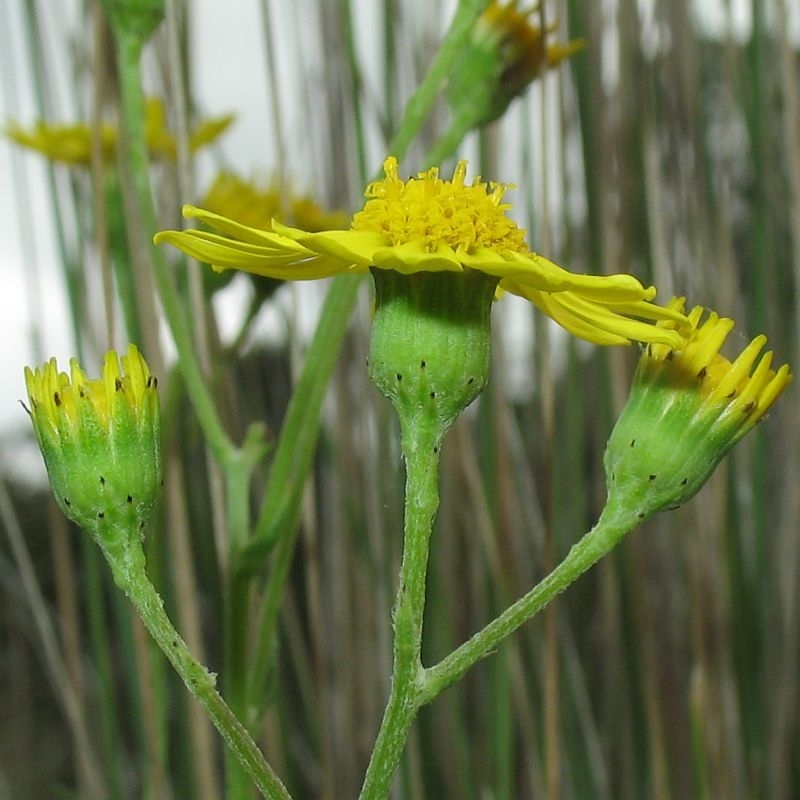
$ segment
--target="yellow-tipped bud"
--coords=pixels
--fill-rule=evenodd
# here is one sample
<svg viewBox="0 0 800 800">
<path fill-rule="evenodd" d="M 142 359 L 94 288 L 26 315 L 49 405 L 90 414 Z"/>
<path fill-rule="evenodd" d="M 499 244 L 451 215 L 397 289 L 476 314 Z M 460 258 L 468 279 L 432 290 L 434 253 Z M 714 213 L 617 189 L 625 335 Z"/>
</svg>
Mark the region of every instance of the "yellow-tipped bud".
<svg viewBox="0 0 800 800">
<path fill-rule="evenodd" d="M 478 19 L 468 42 L 454 67 L 448 86 L 448 98 L 456 116 L 462 115 L 474 117 L 472 127 L 488 124 L 502 116 L 511 102 L 547 69 L 555 67 L 562 61 L 584 48 L 584 40 L 574 40 L 565 44 L 548 43 L 547 39 L 555 28 L 549 25 L 544 29 L 537 25 L 534 15 L 539 6 L 520 11 L 518 0 L 503 3 L 493 0 Z"/>
<path fill-rule="evenodd" d="M 793 378 L 787 364 L 773 371 L 771 351 L 759 356 L 766 343 L 766 336 L 757 336 L 732 363 L 719 353 L 720 348 L 734 326 L 733 321 L 710 312 L 703 322 L 704 309 L 696 306 L 689 314 L 690 329 L 683 349 L 677 350 L 662 344 L 647 345 L 638 365 L 630 397 L 609 439 L 605 456 L 605 464 L 609 501 L 628 509 L 640 520 L 661 510 L 681 505 L 699 490 L 728 451 L 762 419 Z M 668 306 L 683 312 L 684 300 L 676 297 Z M 669 327 L 674 323 L 663 321 L 657 325 Z"/>
<path fill-rule="evenodd" d="M 160 418 L 157 382 L 136 347 L 132 343 L 120 361 L 115 351 L 106 353 L 102 377 L 89 380 L 75 358 L 70 361 L 70 375 L 59 371 L 55 358 L 35 370 L 25 369 L 30 415 L 55 497 L 65 515 L 99 539 L 104 546 L 111 547 L 133 532 L 140 531 L 151 514 L 161 488 Z"/>
</svg>

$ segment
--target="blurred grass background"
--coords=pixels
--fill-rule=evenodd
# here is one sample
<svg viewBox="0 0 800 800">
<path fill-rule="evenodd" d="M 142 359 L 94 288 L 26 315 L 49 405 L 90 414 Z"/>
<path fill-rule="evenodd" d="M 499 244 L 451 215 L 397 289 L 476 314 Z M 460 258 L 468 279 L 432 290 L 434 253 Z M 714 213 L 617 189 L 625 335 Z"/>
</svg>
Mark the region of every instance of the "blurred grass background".
<svg viewBox="0 0 800 800">
<path fill-rule="evenodd" d="M 793 387 L 760 428 L 740 445 L 693 502 L 648 524 L 420 716 L 403 763 L 397 798 L 734 798 L 800 797 L 798 450 L 797 392 Z M 658 285 L 662 303 L 674 292 L 736 319 L 740 347 L 756 333 L 766 332 L 780 362 L 800 363 L 797 290 L 800 265 L 800 20 L 791 0 L 720 5 L 711 27 L 688 0 L 569 0 L 544 7 L 561 40 L 584 37 L 588 48 L 533 87 L 502 121 L 465 142 L 462 151 L 484 178 L 517 183 L 509 198 L 533 248 L 576 271 L 629 272 Z M 20 477 L 21 434 L 9 429 L 2 446 L 0 497 L 0 798 L 219 798 L 222 766 L 219 743 L 115 591 L 92 545 L 61 520 L 42 481 Z M 605 439 L 626 396 L 637 350 L 601 350 L 572 340 L 526 307 L 506 298 L 496 306 L 495 380 L 446 441 L 426 622 L 426 663 L 441 657 L 539 579 L 594 522 L 604 499 L 602 456 Z M 390 668 L 389 616 L 401 543 L 402 472 L 393 417 L 368 382 L 364 368 L 371 298 L 362 296 L 325 403 L 323 434 L 304 502 L 301 536 L 282 613 L 277 667 L 270 676 L 262 746 L 297 798 L 355 797 L 382 711 Z M 254 170 L 309 189 L 324 206 L 353 210 L 444 30 L 452 4 L 393 0 L 262 1 L 252 35 L 252 76 L 264 85 L 265 145 L 247 154 Z M 218 481 L 178 377 L 165 367 L 163 399 L 169 467 L 164 515 L 148 538 L 150 570 L 179 628 L 215 670 L 220 668 L 224 565 L 218 560 Z M 308 314 L 323 287 L 285 287 L 264 299 L 262 313 L 283 336 L 249 335 L 233 350 L 218 335 L 252 287 L 237 277 L 226 301 L 192 302 L 218 406 L 237 441 L 252 419 L 278 431 L 303 351 Z M 69 108 L 86 121 L 115 109 L 114 71 L 97 5 L 86 1 L 55 17 L 50 2 L 11 2 L 25 36 L 9 42 L 10 26 L 0 26 L 6 109 L 16 111 L 10 87 L 35 86 L 36 116 L 57 123 Z M 102 275 L 116 255 L 101 218 L 113 216 L 142 255 L 148 236 L 131 226 L 121 207 L 99 205 L 112 174 L 48 165 L 49 192 L 19 224 L 33 244 L 43 217 L 55 226 L 75 350 L 91 373 L 108 345 L 121 346 L 119 310 L 101 301 Z M 175 125 L 179 114 L 257 113 L 252 107 L 208 108 L 194 76 L 197 61 L 213 57 L 225 71 L 225 41 L 197 40 L 203 6 L 175 1 L 168 25 L 148 48 L 147 89 L 167 102 Z M 225 137 L 193 172 L 162 163 L 152 171 L 166 228 L 177 223 L 180 202 L 203 192 L 214 166 L 229 159 Z M 410 174 L 447 120 L 442 104 L 402 166 Z M 39 259 L 28 260 L 32 307 L 49 307 Z M 154 298 L 144 296 L 146 259 L 132 265 L 141 300 L 157 314 Z M 22 204 L 26 172 L 16 168 L 8 181 Z M 25 155 L 25 169 L 40 169 L 37 155 Z M 227 75 L 232 86 L 251 74 Z"/>
</svg>

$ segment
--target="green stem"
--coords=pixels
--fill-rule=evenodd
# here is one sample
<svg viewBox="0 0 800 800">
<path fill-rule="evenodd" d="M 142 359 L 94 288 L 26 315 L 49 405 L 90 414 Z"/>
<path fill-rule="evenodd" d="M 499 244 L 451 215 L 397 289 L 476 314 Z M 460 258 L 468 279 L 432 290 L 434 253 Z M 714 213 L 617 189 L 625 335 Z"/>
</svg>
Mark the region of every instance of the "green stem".
<svg viewBox="0 0 800 800">
<path fill-rule="evenodd" d="M 223 672 L 224 689 L 232 710 L 247 728 L 247 662 L 249 580 L 234 569 L 229 572 L 224 590 L 225 609 Z M 241 458 L 225 470 L 229 542 L 229 563 L 233 563 L 245 542 L 250 529 L 249 510 L 249 497 L 250 477 L 253 465 L 249 459 Z M 244 767 L 231 749 L 226 752 L 226 773 L 227 800 L 245 800 L 252 795 L 252 784 Z"/>
<path fill-rule="evenodd" d="M 476 398 L 488 381 L 491 343 L 490 312 L 498 280 L 482 274 L 423 273 L 407 276 L 384 270 L 374 270 L 376 305 L 370 342 L 369 367 L 371 381 L 392 403 L 400 421 L 402 449 L 406 466 L 404 549 L 394 610 L 393 672 L 389 699 L 362 788 L 361 800 L 384 800 L 388 795 L 413 721 L 419 708 L 425 675 L 420 658 L 430 537 L 438 502 L 438 476 L 439 454 L 443 437 L 455 418 Z"/>
<path fill-rule="evenodd" d="M 428 155 L 427 162 L 434 165 L 440 165 L 455 152 L 465 137 L 474 127 L 474 114 L 461 113 L 453 118 L 445 133 L 436 141 Z"/>
<path fill-rule="evenodd" d="M 577 542 L 558 566 L 529 592 L 508 608 L 494 620 L 436 665 L 426 670 L 424 684 L 418 699 L 420 706 L 429 703 L 447 688 L 456 682 L 474 665 L 493 651 L 499 643 L 537 613 L 619 543 L 622 538 L 637 525 L 638 520 L 632 520 L 629 510 L 610 500 L 595 527 Z"/>
<path fill-rule="evenodd" d="M 419 708 L 424 685 L 424 672 L 421 662 L 421 649 L 430 535 L 439 501 L 438 488 L 439 449 L 445 431 L 443 425 L 422 425 L 416 420 L 403 427 L 402 445 L 406 466 L 406 483 L 404 549 L 393 616 L 394 631 L 392 683 L 388 702 L 368 767 L 360 796 L 361 800 L 383 800 L 387 798 L 412 724 Z"/>
<path fill-rule="evenodd" d="M 248 707 L 257 714 L 262 707 L 273 661 L 277 620 L 297 538 L 302 494 L 315 452 L 320 424 L 320 410 L 333 368 L 337 360 L 352 308 L 362 279 L 352 276 L 340 276 L 333 281 L 326 298 L 314 336 L 307 350 L 304 366 L 292 396 L 274 455 L 265 496 L 254 535 L 239 554 L 232 580 L 249 578 L 261 568 L 274 545 L 270 572 L 261 609 L 253 660 L 249 672 Z"/>
<path fill-rule="evenodd" d="M 319 428 L 319 411 L 361 280 L 343 275 L 332 282 L 300 378 L 294 391 L 274 454 L 266 492 L 254 534 L 235 564 L 245 574 L 251 575 L 262 567 L 271 547 L 276 546 L 261 612 L 254 658 L 250 671 L 249 707 L 256 710 L 261 708 L 273 658 L 278 615 L 296 541 L 301 498 L 315 450 Z M 487 5 L 487 0 L 462 0 L 454 16 L 450 29 L 422 83 L 407 105 L 402 122 L 388 150 L 401 159 L 424 122 L 442 84 L 470 31 L 475 19 Z"/>
<path fill-rule="evenodd" d="M 340 348 L 362 278 L 353 276 L 339 276 L 333 280 L 325 300 L 314 336 L 307 350 L 303 368 L 293 393 L 273 456 L 266 493 L 260 511 L 254 535 L 241 552 L 238 566 L 245 572 L 252 572 L 262 567 L 265 556 L 275 542 L 286 537 L 289 526 L 297 517 L 300 500 L 315 450 L 320 424 L 319 413 Z"/>
<path fill-rule="evenodd" d="M 103 186 L 104 191 L 102 201 L 106 206 L 104 210 L 106 230 L 104 234 L 108 244 L 109 258 L 117 291 L 117 296 L 122 307 L 124 325 L 129 341 L 143 343 L 141 316 L 131 255 L 128 229 L 120 183 L 116 173 L 112 173 Z"/>
<path fill-rule="evenodd" d="M 405 107 L 402 119 L 397 131 L 390 144 L 388 152 L 401 159 L 408 149 L 414 138 L 425 123 L 443 82 L 449 74 L 476 20 L 489 4 L 489 0 L 460 0 L 450 26 L 424 79 Z"/>
<path fill-rule="evenodd" d="M 195 355 L 191 329 L 179 294 L 174 284 L 162 252 L 151 244 L 150 254 L 160 301 L 177 349 L 178 363 L 205 437 L 217 461 L 223 465 L 235 458 L 236 449 L 227 435 L 217 414 L 213 400 L 206 385 L 200 365 Z M 152 237 L 158 227 L 149 178 L 149 166 L 144 124 L 146 116 L 144 98 L 141 88 L 139 68 L 143 43 L 138 36 L 117 27 L 115 31 L 117 50 L 123 127 L 125 134 L 126 160 L 136 197 L 137 206 L 147 238 Z"/>
<path fill-rule="evenodd" d="M 215 688 L 216 678 L 195 659 L 167 616 L 161 599 L 146 574 L 144 552 L 138 539 L 138 532 L 133 532 L 127 538 L 126 544 L 117 552 L 113 553 L 104 548 L 115 582 L 128 596 L 155 641 L 183 680 L 187 688 L 204 707 L 213 723 L 264 797 L 273 800 L 290 800 L 290 796 L 244 727 Z"/>
</svg>

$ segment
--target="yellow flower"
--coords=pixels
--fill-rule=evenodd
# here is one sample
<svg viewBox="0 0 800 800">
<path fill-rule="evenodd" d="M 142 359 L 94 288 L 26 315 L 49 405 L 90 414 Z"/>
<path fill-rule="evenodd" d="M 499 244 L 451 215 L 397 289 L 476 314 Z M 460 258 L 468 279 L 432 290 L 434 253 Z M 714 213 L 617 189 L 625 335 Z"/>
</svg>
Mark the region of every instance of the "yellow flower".
<svg viewBox="0 0 800 800">
<path fill-rule="evenodd" d="M 6 134 L 16 143 L 42 153 L 51 160 L 78 166 L 89 166 L 91 159 L 93 132 L 91 126 L 85 123 L 70 125 L 52 125 L 39 121 L 32 130 L 27 130 L 12 121 L 6 128 Z M 145 123 L 147 144 L 152 158 L 175 159 L 177 151 L 177 142 L 167 126 L 163 100 L 152 98 L 147 101 Z M 216 140 L 232 122 L 234 116 L 226 115 L 201 122 L 189 135 L 189 146 L 191 153 Z M 118 145 L 118 132 L 117 127 L 104 122 L 97 132 L 103 160 L 111 164 L 116 157 Z"/>
<path fill-rule="evenodd" d="M 711 311 L 703 321 L 704 309 L 696 306 L 688 315 L 690 329 L 684 346 L 677 350 L 663 344 L 649 344 L 640 359 L 630 397 L 610 437 L 605 457 L 609 499 L 632 510 L 640 520 L 662 509 L 681 505 L 700 489 L 724 455 L 763 418 L 792 380 L 789 366 L 784 364 L 776 371 L 772 369 L 772 351 L 759 357 L 767 341 L 764 335 L 757 336 L 732 362 L 718 352 L 735 324 Z M 680 313 L 684 310 L 684 298 L 674 298 L 668 306 Z M 673 322 L 658 322 L 658 327 L 671 327 Z"/>
<path fill-rule="evenodd" d="M 273 218 L 287 224 L 295 225 L 312 232 L 346 227 L 347 217 L 343 212 L 327 212 L 308 196 L 295 195 L 276 183 L 264 186 L 245 180 L 231 172 L 222 171 L 217 176 L 200 203 L 201 207 L 214 214 L 228 218 L 248 227 L 265 230 L 270 230 Z"/>
<path fill-rule="evenodd" d="M 528 249 L 523 232 L 505 213 L 510 206 L 501 202 L 508 185 L 496 183 L 485 184 L 477 178 L 469 185 L 465 183 L 466 162 L 459 162 L 451 181 L 440 178 L 436 167 L 404 181 L 399 178 L 396 158 L 388 157 L 384 164 L 386 177 L 367 186 L 365 207 L 353 217 L 350 229 L 311 232 L 273 222 L 272 230 L 247 226 L 226 217 L 192 206 L 184 206 L 184 216 L 196 219 L 221 233 L 203 230 L 163 231 L 156 235 L 155 242 L 172 244 L 191 256 L 214 266 L 215 270 L 238 269 L 258 275 L 287 280 L 308 280 L 381 269 L 408 275 L 420 272 L 479 272 L 499 279 L 499 288 L 528 299 L 574 335 L 604 345 L 626 344 L 633 340 L 664 343 L 679 348 L 683 340 L 677 329 L 654 325 L 645 320 L 672 320 L 678 326 L 684 319 L 680 312 L 651 304 L 656 289 L 644 287 L 630 275 L 601 276 L 573 274 Z"/>
<path fill-rule="evenodd" d="M 110 545 L 126 532 L 140 530 L 152 510 L 161 487 L 160 415 L 156 380 L 136 347 L 130 344 L 121 361 L 113 350 L 106 354 L 102 377 L 90 380 L 74 358 L 70 363 L 70 375 L 59 371 L 55 358 L 34 370 L 26 367 L 25 378 L 29 401 L 29 412 L 57 502 L 66 516 Z"/>
<path fill-rule="evenodd" d="M 491 2 L 476 22 L 471 36 L 455 64 L 449 79 L 447 95 L 456 116 L 469 120 L 469 127 L 484 125 L 500 117 L 514 98 L 520 95 L 546 69 L 554 67 L 567 58 L 583 49 L 586 43 L 582 40 L 574 40 L 566 44 L 548 43 L 547 37 L 557 29 L 555 25 L 542 29 L 532 17 L 538 13 L 538 4 L 526 10 L 520 10 L 518 0 L 507 3 Z"/>
<path fill-rule="evenodd" d="M 147 104 L 146 119 L 145 123 L 147 144 L 152 156 L 174 160 L 177 155 L 177 141 L 168 128 L 166 118 L 166 111 L 163 101 L 159 99 L 148 99 Z M 189 151 L 193 153 L 205 146 L 214 142 L 230 125 L 234 119 L 233 114 L 229 114 L 201 121 L 188 135 Z"/>
<path fill-rule="evenodd" d="M 231 172 L 222 171 L 216 177 L 213 183 L 200 202 L 201 206 L 209 212 L 229 219 L 246 226 L 262 230 L 270 230 L 274 219 L 312 232 L 334 228 L 345 228 L 349 217 L 343 212 L 327 212 L 310 197 L 294 194 L 276 182 L 265 185 L 246 180 Z M 267 299 L 284 281 L 252 276 L 257 299 Z M 205 271 L 202 279 L 208 291 L 213 292 L 226 286 L 234 273 L 228 272 L 223 274 Z"/>
<path fill-rule="evenodd" d="M 14 142 L 24 147 L 40 152 L 51 160 L 79 166 L 88 166 L 91 160 L 92 132 L 88 124 L 62 125 L 52 125 L 39 121 L 33 129 L 24 129 L 12 120 L 6 128 L 6 135 Z M 117 144 L 117 132 L 115 127 L 109 124 L 102 124 L 97 132 L 103 161 L 110 162 L 114 160 Z"/>
</svg>

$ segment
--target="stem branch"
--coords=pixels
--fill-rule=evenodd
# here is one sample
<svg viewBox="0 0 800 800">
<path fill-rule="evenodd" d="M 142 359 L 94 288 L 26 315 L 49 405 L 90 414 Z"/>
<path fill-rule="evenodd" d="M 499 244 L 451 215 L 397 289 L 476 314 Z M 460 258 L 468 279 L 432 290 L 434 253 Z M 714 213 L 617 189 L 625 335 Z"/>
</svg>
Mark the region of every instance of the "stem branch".
<svg viewBox="0 0 800 800">
<path fill-rule="evenodd" d="M 203 706 L 217 729 L 264 797 L 270 800 L 290 800 L 290 795 L 242 724 L 216 690 L 216 677 L 197 661 L 173 626 L 164 609 L 162 601 L 146 574 L 144 553 L 135 533 L 124 547 L 121 554 L 107 556 L 116 583 L 130 599 L 151 635 L 183 680 L 187 688 Z"/>
<path fill-rule="evenodd" d="M 447 688 L 456 682 L 474 665 L 492 652 L 501 641 L 541 610 L 552 600 L 605 555 L 611 551 L 636 524 L 625 510 L 610 502 L 605 508 L 597 524 L 574 545 L 560 564 L 529 592 L 508 608 L 485 627 L 434 666 L 426 669 L 424 685 L 418 698 L 420 705 L 428 704 Z"/>
</svg>

